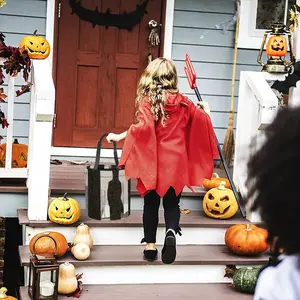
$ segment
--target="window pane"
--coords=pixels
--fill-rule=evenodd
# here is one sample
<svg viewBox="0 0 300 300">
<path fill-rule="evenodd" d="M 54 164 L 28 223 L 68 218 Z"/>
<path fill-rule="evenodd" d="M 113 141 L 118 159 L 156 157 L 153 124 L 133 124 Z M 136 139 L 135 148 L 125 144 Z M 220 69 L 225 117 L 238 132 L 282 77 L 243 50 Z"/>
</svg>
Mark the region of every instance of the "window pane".
<svg viewBox="0 0 300 300">
<path fill-rule="evenodd" d="M 256 23 L 256 29 L 269 29 L 272 24 L 276 22 L 284 22 L 285 5 L 286 1 L 287 0 L 258 0 L 258 5 Z"/>
<path fill-rule="evenodd" d="M 296 4 L 296 0 L 288 0 L 288 10 L 292 8 L 294 11 L 294 9 L 293 5 Z M 291 23 L 290 19 L 289 21 L 290 15 L 288 11 L 286 20 L 287 28 L 288 30 L 290 23 L 291 25 Z"/>
</svg>

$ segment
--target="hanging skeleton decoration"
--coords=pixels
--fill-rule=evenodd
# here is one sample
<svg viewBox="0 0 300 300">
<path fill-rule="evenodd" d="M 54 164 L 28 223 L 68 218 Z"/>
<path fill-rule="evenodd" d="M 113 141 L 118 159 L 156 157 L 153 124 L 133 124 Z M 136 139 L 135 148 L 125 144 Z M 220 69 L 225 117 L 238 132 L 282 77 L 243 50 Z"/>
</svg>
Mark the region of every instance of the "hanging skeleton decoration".
<svg viewBox="0 0 300 300">
<path fill-rule="evenodd" d="M 149 44 L 149 50 L 148 59 L 148 63 L 150 63 L 151 62 L 153 57 L 152 56 L 152 48 L 157 46 L 160 44 L 160 40 L 158 30 L 160 25 L 154 20 L 151 20 L 148 24 L 150 29 L 151 29 L 148 40 Z"/>
<path fill-rule="evenodd" d="M 132 12 L 128 13 L 125 11 L 121 14 L 112 14 L 109 9 L 104 13 L 99 12 L 98 6 L 93 10 L 88 9 L 82 6 L 80 0 L 69 0 L 69 4 L 72 9 L 72 14 L 78 15 L 80 19 L 92 23 L 93 27 L 100 26 L 105 26 L 107 30 L 107 28 L 112 27 L 116 27 L 120 29 L 126 29 L 130 31 L 132 30 L 134 26 L 140 23 L 144 16 L 147 12 L 146 8 L 149 0 L 145 0 L 142 4 L 136 6 L 136 10 Z"/>
</svg>

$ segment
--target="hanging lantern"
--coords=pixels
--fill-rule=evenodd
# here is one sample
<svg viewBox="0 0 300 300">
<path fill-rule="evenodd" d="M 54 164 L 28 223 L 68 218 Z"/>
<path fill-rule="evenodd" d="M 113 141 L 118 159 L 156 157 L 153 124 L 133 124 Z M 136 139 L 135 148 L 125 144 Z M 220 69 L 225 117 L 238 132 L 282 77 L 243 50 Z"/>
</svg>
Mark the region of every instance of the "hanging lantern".
<svg viewBox="0 0 300 300">
<path fill-rule="evenodd" d="M 265 71 L 271 73 L 285 73 L 289 72 L 291 67 L 294 62 L 295 64 L 295 59 L 292 54 L 291 33 L 290 31 L 285 30 L 285 25 L 281 23 L 275 23 L 271 26 L 271 30 L 265 31 L 263 39 L 257 61 L 263 67 L 262 71 Z M 266 42 L 268 37 L 268 41 L 266 47 L 266 53 L 268 57 L 267 63 L 265 65 L 262 61 L 262 56 Z M 286 58 L 288 52 L 290 52 L 290 61 L 287 61 Z M 287 50 L 289 46 L 289 51 Z"/>
<path fill-rule="evenodd" d="M 29 278 L 28 293 L 31 300 L 58 300 L 58 283 L 59 269 L 59 265 L 54 257 L 46 258 L 42 258 L 34 253 L 30 259 L 29 274 Z M 47 237 L 52 239 L 56 249 L 57 245 L 55 240 L 49 235 L 46 234 L 39 237 L 35 242 L 33 248 L 35 251 L 35 245 L 38 240 L 43 237 Z"/>
</svg>

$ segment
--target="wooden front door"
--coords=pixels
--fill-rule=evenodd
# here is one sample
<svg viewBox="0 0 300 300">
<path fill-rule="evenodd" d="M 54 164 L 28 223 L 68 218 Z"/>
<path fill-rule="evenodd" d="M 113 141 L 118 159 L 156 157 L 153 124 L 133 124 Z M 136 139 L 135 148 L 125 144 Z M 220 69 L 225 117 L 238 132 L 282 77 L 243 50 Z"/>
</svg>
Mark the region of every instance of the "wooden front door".
<svg viewBox="0 0 300 300">
<path fill-rule="evenodd" d="M 150 31 L 148 23 L 152 19 L 162 24 L 162 0 L 150 0 L 147 7 L 148 14 L 145 14 L 140 24 L 136 25 L 132 31 L 111 27 L 107 29 L 103 26 L 94 28 L 90 22 L 81 20 L 76 14 L 71 14 L 69 0 L 61 0 L 61 10 L 58 22 L 56 81 L 56 119 L 54 131 L 54 146 L 77 147 L 96 147 L 100 137 L 107 132 L 113 132 L 120 133 L 126 130 L 134 122 L 136 89 L 139 78 L 147 64 L 149 50 L 148 38 Z M 117 14 L 136 10 L 136 5 L 143 2 L 138 0 L 81 0 L 81 4 L 86 8 L 105 12 L 109 9 L 110 13 Z M 152 52 L 155 59 L 161 51 L 157 46 Z"/>
</svg>

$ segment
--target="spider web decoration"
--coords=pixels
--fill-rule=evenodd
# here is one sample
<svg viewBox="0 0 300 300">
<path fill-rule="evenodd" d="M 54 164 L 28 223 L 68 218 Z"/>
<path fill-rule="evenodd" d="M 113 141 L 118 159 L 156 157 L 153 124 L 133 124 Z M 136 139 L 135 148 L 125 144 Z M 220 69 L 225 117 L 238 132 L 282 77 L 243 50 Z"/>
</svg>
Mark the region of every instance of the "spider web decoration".
<svg viewBox="0 0 300 300">
<path fill-rule="evenodd" d="M 72 9 L 72 14 L 76 14 L 80 19 L 92 23 L 94 29 L 96 25 L 101 26 L 105 26 L 107 30 L 110 27 L 116 27 L 120 29 L 126 29 L 130 31 L 132 30 L 134 26 L 140 23 L 144 16 L 147 12 L 146 8 L 149 0 L 145 0 L 142 4 L 136 6 L 136 10 L 129 13 L 125 11 L 121 14 L 112 14 L 109 9 L 104 13 L 99 12 L 98 6 L 93 10 L 88 9 L 82 6 L 80 0 L 69 0 L 69 4 Z"/>
</svg>

